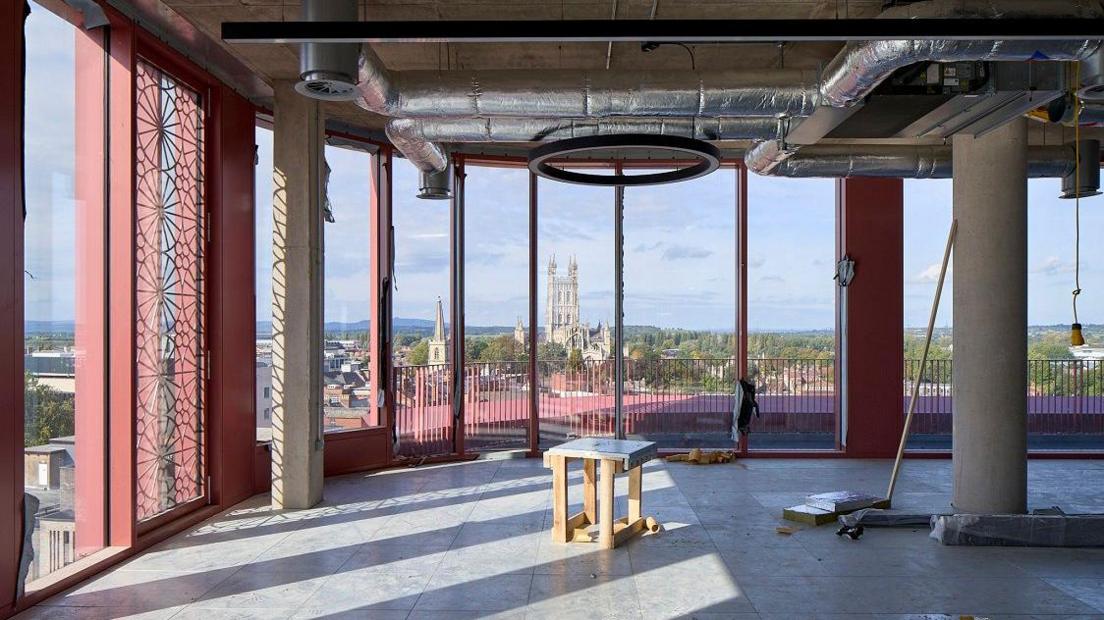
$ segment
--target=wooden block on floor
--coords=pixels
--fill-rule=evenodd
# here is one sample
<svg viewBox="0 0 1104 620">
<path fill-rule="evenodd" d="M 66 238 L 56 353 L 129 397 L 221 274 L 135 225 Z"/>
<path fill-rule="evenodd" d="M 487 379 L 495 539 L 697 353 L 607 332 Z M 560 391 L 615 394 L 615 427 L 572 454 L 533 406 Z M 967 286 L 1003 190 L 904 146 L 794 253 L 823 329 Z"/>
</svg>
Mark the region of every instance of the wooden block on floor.
<svg viewBox="0 0 1104 620">
<path fill-rule="evenodd" d="M 785 520 L 809 524 L 817 526 L 834 521 L 838 515 L 835 513 L 802 504 L 783 509 L 783 517 Z"/>
</svg>

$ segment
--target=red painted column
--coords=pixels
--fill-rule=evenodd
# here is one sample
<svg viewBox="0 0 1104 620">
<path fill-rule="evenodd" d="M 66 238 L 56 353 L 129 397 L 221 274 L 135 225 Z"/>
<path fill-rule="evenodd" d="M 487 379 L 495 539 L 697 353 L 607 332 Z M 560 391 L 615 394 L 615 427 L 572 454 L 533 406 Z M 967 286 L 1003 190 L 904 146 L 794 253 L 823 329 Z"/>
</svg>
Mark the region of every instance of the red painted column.
<svg viewBox="0 0 1104 620">
<path fill-rule="evenodd" d="M 132 23 L 112 12 L 108 13 L 110 24 L 108 111 L 109 142 L 108 146 L 110 190 L 108 196 L 108 267 L 109 275 L 108 296 L 111 301 L 111 312 L 108 318 L 109 339 L 107 345 L 111 353 L 108 366 L 108 408 L 110 442 L 108 448 L 110 468 L 108 483 L 109 521 L 109 541 L 112 546 L 132 546 L 136 540 L 135 516 L 136 498 L 135 466 L 136 454 L 135 429 L 134 352 L 134 162 L 135 98 L 134 93 L 135 29 Z"/>
<path fill-rule="evenodd" d="M 7 615 L 14 604 L 21 544 L 23 489 L 23 330 L 23 221 L 22 166 L 23 138 L 22 131 L 23 97 L 23 2 L 0 3 L 0 136 L 0 439 L 0 591 L 0 616 Z"/>
<path fill-rule="evenodd" d="M 256 426 L 255 379 L 255 324 L 254 213 L 255 109 L 251 103 L 225 86 L 212 88 L 212 113 L 210 118 L 208 155 L 210 218 L 208 302 L 208 317 L 211 376 L 208 387 L 209 401 L 208 421 L 210 429 L 208 470 L 212 477 L 212 503 L 227 506 L 252 495 Z"/>
<path fill-rule="evenodd" d="M 837 259 L 848 256 L 855 261 L 855 276 L 846 290 L 837 286 L 837 403 L 841 404 L 841 419 L 846 414 L 846 455 L 860 457 L 891 457 L 895 454 L 903 423 L 903 185 L 901 179 L 851 178 L 837 180 Z"/>
<path fill-rule="evenodd" d="M 76 254 L 77 259 L 75 343 L 76 355 L 75 434 L 75 496 L 74 500 L 78 557 L 107 546 L 106 462 L 107 424 L 104 396 L 107 388 L 106 326 L 107 312 L 105 289 L 106 278 L 105 243 L 106 207 L 107 201 L 105 171 L 105 122 L 107 113 L 103 105 L 107 80 L 105 68 L 104 30 L 76 28 L 74 32 L 76 69 L 75 80 L 75 134 Z"/>
</svg>

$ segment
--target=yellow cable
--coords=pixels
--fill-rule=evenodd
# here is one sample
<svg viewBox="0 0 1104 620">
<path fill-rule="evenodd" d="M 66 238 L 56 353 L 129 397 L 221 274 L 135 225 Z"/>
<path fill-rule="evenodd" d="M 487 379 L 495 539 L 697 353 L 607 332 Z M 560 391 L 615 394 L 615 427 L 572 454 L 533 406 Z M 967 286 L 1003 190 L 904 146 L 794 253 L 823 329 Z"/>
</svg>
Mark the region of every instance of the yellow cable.
<svg viewBox="0 0 1104 620">
<path fill-rule="evenodd" d="M 1080 141 L 1079 137 L 1080 119 L 1082 108 L 1080 99 L 1076 92 L 1076 88 L 1080 83 L 1080 61 L 1076 61 L 1075 66 L 1074 103 L 1075 107 L 1075 203 L 1075 242 L 1074 246 L 1075 260 L 1075 288 L 1072 293 L 1072 302 L 1074 322 L 1079 324 L 1077 308 L 1077 299 L 1081 292 L 1079 277 L 1079 257 L 1080 235 L 1079 210 L 1080 188 Z"/>
</svg>

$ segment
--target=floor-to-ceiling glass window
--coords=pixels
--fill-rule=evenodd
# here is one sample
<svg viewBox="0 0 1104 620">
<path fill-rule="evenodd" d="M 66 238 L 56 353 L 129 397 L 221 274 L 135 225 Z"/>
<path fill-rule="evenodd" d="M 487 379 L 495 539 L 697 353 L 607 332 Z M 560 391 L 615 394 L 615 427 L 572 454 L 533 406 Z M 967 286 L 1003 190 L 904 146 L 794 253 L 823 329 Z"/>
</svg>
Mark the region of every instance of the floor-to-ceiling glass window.
<svg viewBox="0 0 1104 620">
<path fill-rule="evenodd" d="M 371 266 L 373 245 L 371 235 L 372 155 L 361 149 L 330 144 L 325 147 L 325 161 L 328 172 L 327 197 L 324 207 L 324 288 L 323 410 L 326 433 L 370 427 L 373 423 L 374 397 L 369 369 L 370 365 L 370 327 L 374 306 L 371 301 Z"/>
<path fill-rule="evenodd" d="M 464 268 L 465 276 L 465 446 L 470 450 L 489 450 L 527 447 L 529 416 L 528 334 L 529 330 L 529 172 L 526 167 L 482 166 L 467 161 L 464 205 L 465 235 Z"/>
<path fill-rule="evenodd" d="M 542 293 L 538 301 L 539 338 L 538 353 L 540 446 L 544 448 L 576 437 L 591 436 L 611 436 L 615 434 L 613 345 L 614 331 L 614 190 L 609 187 L 590 187 L 541 179 L 538 185 L 538 233 L 539 241 L 538 288 Z M 613 175 L 613 167 L 587 168 L 588 173 Z"/>
<path fill-rule="evenodd" d="M 257 153 L 255 171 L 255 299 L 256 325 L 255 398 L 257 441 L 271 441 L 273 373 L 272 338 L 273 192 L 273 133 L 270 127 L 258 125 L 255 132 Z"/>
<path fill-rule="evenodd" d="M 1060 181 L 1056 179 L 1031 179 L 1028 183 L 1028 444 L 1031 450 L 1099 450 L 1104 448 L 1104 271 L 1100 267 L 1104 252 L 1096 239 L 1097 231 L 1104 230 L 1104 198 L 1097 196 L 1080 199 L 1080 248 L 1079 265 L 1075 244 L 1077 208 L 1074 200 L 1060 200 Z M 1074 322 L 1072 292 L 1076 287 L 1082 291 L 1077 298 L 1077 313 L 1086 343 L 1082 346 L 1071 346 L 1070 325 Z"/>
<path fill-rule="evenodd" d="M 753 449 L 834 449 L 837 425 L 835 373 L 835 181 L 831 179 L 798 179 L 767 177 L 748 174 L 747 281 L 748 376 L 755 385 L 762 417 L 752 420 L 748 446 Z"/>
<path fill-rule="evenodd" d="M 31 527 L 23 541 L 25 573 L 20 578 L 32 590 L 36 582 L 102 546 L 104 498 L 104 315 L 103 232 L 104 228 L 102 74 L 77 74 L 82 61 L 103 63 L 103 53 L 90 35 L 33 1 L 26 22 L 25 126 L 24 329 L 24 505 Z"/>
<path fill-rule="evenodd" d="M 206 216 L 204 166 L 205 152 L 205 107 L 202 93 L 147 61 L 138 61 L 135 71 L 136 106 L 135 135 L 135 352 L 137 461 L 137 518 L 143 521 L 202 498 L 208 491 L 206 481 L 206 401 L 205 282 Z"/>
<path fill-rule="evenodd" d="M 393 160 L 392 217 L 394 228 L 393 308 L 392 313 L 395 415 L 398 443 L 395 451 L 400 455 L 413 456 L 451 452 L 453 448 L 453 421 L 450 390 L 449 347 L 451 331 L 449 322 L 450 276 L 450 200 L 419 199 L 419 172 L 408 160 L 398 157 Z"/>
<path fill-rule="evenodd" d="M 655 186 L 629 187 L 625 190 L 624 228 L 625 242 L 625 365 L 623 426 L 626 437 L 657 441 L 662 447 L 679 448 L 705 447 L 731 448 L 736 444 L 733 429 L 734 394 L 738 368 L 736 356 L 736 266 L 737 168 L 727 166 L 707 176 L 687 182 Z M 646 169 L 628 171 L 635 175 L 660 171 Z"/>
<path fill-rule="evenodd" d="M 911 449 L 951 449 L 951 336 L 953 270 L 949 264 L 928 355 L 928 362 L 920 376 L 920 366 L 929 318 L 939 276 L 947 237 L 952 219 L 952 181 L 948 179 L 934 180 L 904 180 L 903 268 L 904 288 L 903 312 L 904 332 L 904 368 L 903 411 L 907 411 L 915 381 L 920 381 L 907 447 Z"/>
</svg>

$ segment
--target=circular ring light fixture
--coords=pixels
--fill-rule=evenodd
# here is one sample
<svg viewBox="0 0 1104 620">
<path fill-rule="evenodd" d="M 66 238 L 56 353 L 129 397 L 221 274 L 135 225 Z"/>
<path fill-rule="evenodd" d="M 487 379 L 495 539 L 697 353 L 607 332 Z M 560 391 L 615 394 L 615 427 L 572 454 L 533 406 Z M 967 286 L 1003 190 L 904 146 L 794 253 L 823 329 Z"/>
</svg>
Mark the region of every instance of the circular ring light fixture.
<svg viewBox="0 0 1104 620">
<path fill-rule="evenodd" d="M 616 134 L 611 135 L 588 136 L 565 139 L 541 145 L 530 151 L 528 168 L 535 174 L 549 179 L 571 183 L 598 186 L 640 186 L 673 183 L 697 178 L 711 173 L 719 168 L 721 158 L 719 149 L 713 145 L 700 140 L 678 136 L 635 134 Z M 696 158 L 698 162 L 692 165 L 668 171 L 636 175 L 604 175 L 579 172 L 556 167 L 550 164 L 551 160 L 568 156 L 606 151 L 611 149 L 654 150 L 670 151 Z"/>
</svg>

